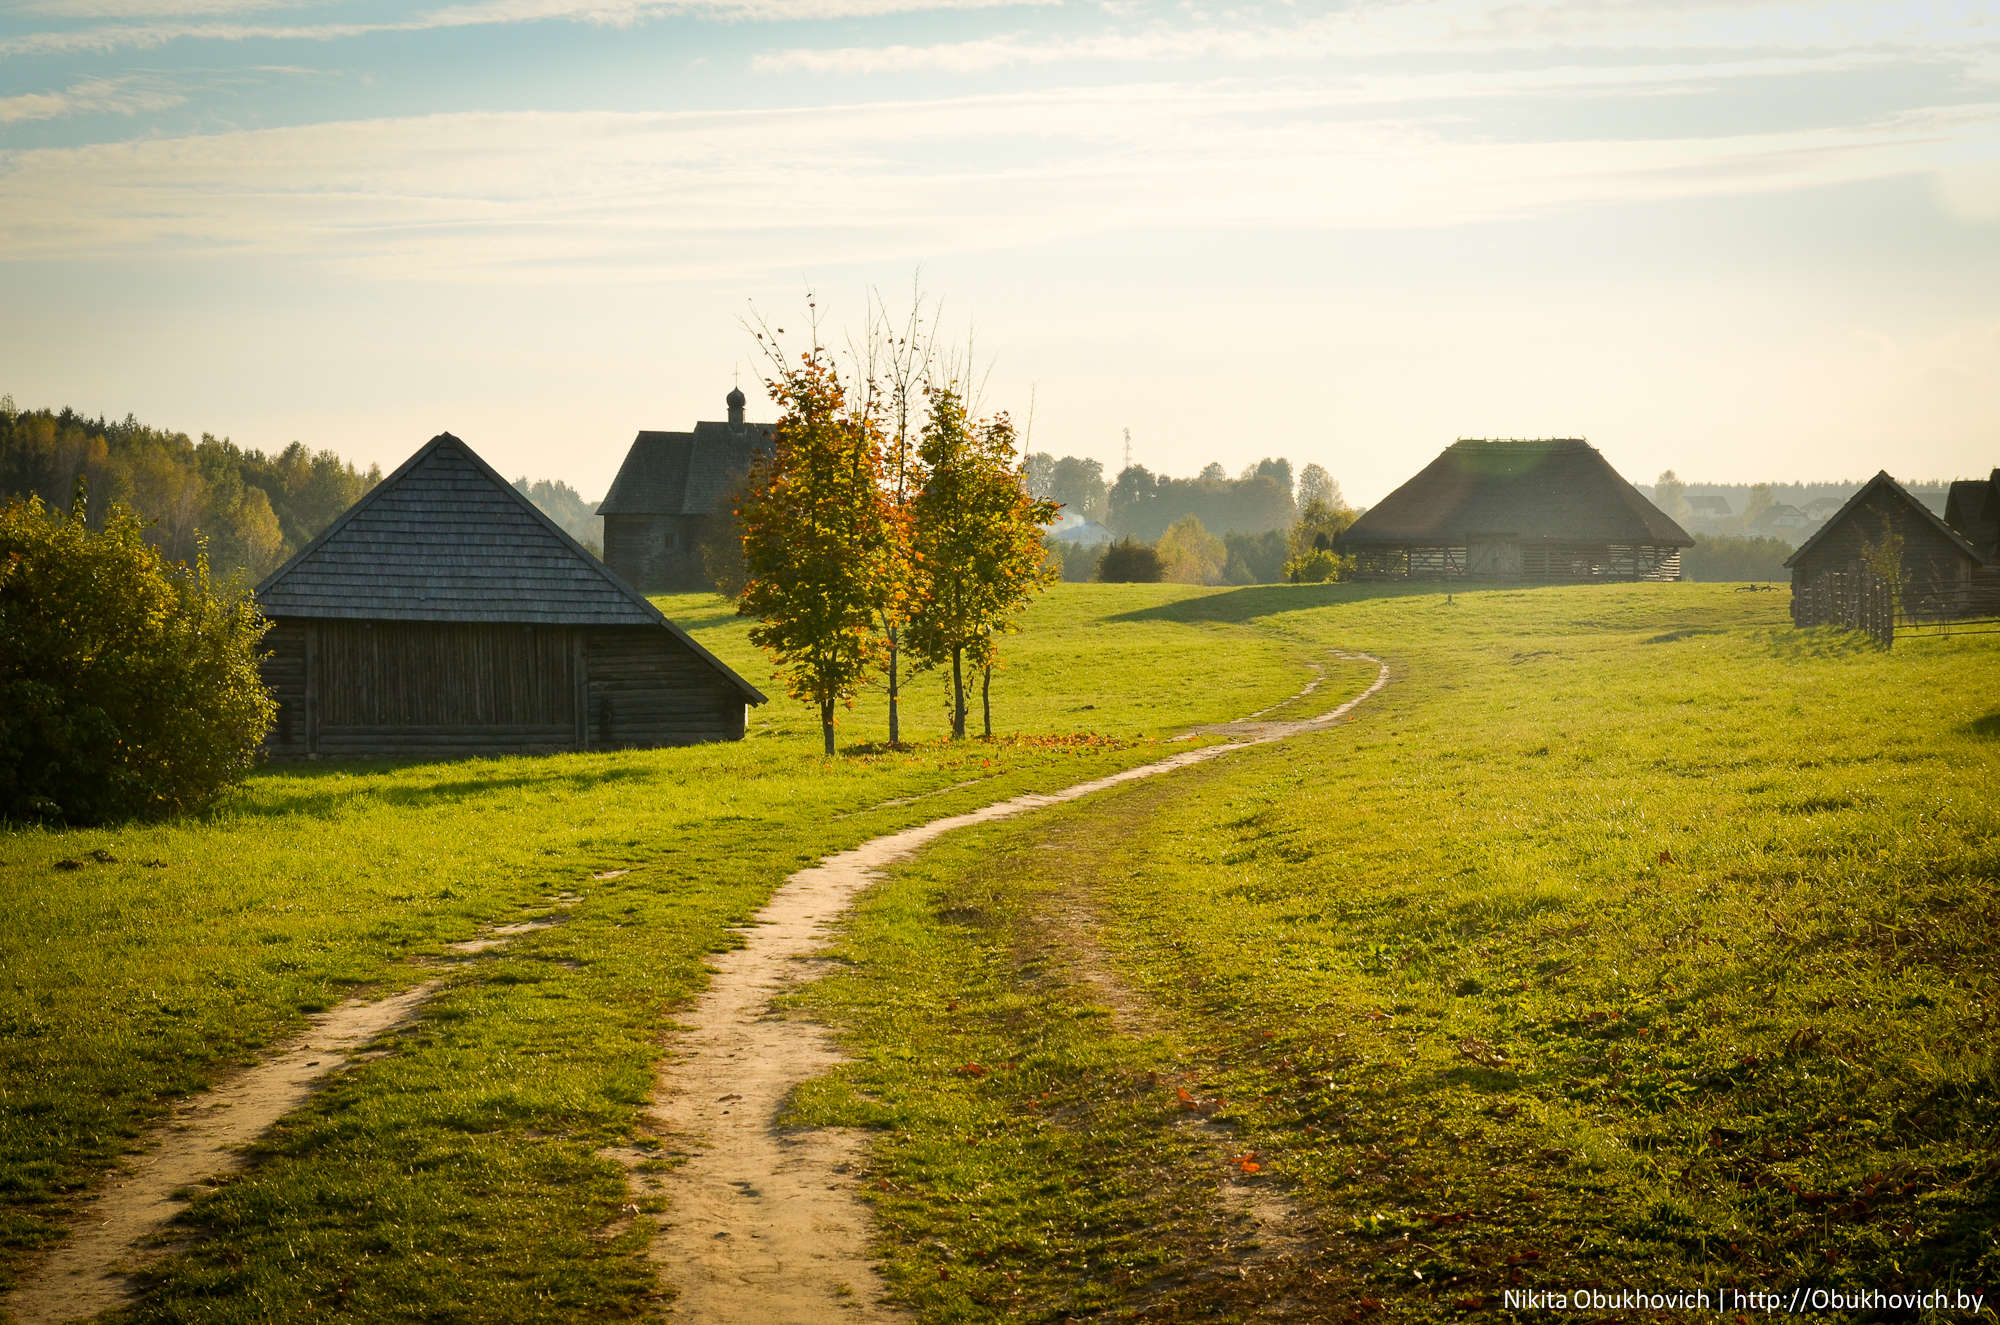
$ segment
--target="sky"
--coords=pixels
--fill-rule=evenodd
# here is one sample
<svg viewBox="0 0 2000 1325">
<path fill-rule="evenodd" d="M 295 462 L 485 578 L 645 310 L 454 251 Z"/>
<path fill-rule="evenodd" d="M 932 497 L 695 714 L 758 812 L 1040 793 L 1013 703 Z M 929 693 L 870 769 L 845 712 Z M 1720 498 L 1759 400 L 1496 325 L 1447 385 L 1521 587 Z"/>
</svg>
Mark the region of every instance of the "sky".
<svg viewBox="0 0 2000 1325">
<path fill-rule="evenodd" d="M 1671 467 L 1689 481 L 1956 477 L 2000 466 L 2000 0 L 1372 0 L 1214 4 L 1110 0 L 426 0 L 403 4 L 258 0 L 0 0 L 0 393 L 270 449 L 297 440 L 390 468 L 438 431 L 454 431 L 505 473 L 558 478 L 600 497 L 636 431 L 717 418 L 737 373 L 765 419 L 751 319 L 801 335 L 810 291 L 831 341 L 860 328 L 871 289 L 897 307 L 921 284 L 949 340 L 987 370 L 982 404 L 1032 422 L 1032 449 L 1124 462 L 1179 475 L 1279 455 L 1324 465 L 1353 501 L 1376 501 L 1457 437 L 1585 436 L 1635 483 Z"/>
</svg>

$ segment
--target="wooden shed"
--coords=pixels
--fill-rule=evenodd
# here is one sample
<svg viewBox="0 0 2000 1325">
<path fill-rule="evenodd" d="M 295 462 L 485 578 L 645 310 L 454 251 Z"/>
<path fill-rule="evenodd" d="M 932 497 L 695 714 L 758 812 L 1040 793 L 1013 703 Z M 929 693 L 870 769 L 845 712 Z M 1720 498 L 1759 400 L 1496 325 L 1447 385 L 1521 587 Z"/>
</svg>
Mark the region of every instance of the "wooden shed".
<svg viewBox="0 0 2000 1325">
<path fill-rule="evenodd" d="M 1579 439 L 1460 440 L 1337 537 L 1334 550 L 1356 557 L 1359 578 L 1557 582 L 1680 579 L 1680 551 L 1694 540 L 1615 471 L 1596 449 Z"/>
<path fill-rule="evenodd" d="M 1866 550 L 1900 540 L 1901 598 L 1896 609 L 1908 619 L 1945 619 L 1967 615 L 1974 609 L 1975 587 L 1982 578 L 1983 559 L 1970 541 L 1884 471 L 1873 477 L 1784 562 L 1792 572 L 1792 616 L 1797 625 L 1817 625 L 1829 620 L 1825 601 L 1842 596 L 1844 580 L 1859 576 L 1866 567 Z"/>
<path fill-rule="evenodd" d="M 743 737 L 747 707 L 766 698 L 578 544 L 460 440 L 447 432 L 434 438 L 255 589 L 258 605 L 272 623 L 262 672 L 280 707 L 266 748 L 276 757 L 461 755 L 669 745 Z"/>
<path fill-rule="evenodd" d="M 734 387 L 726 397 L 727 421 L 698 421 L 691 432 L 639 431 L 598 511 L 604 522 L 605 562 L 631 583 L 648 591 L 708 588 L 711 581 L 701 559 L 702 543 L 733 528 L 732 495 L 757 454 L 770 448 L 772 425 L 745 422 L 745 395 Z"/>
</svg>

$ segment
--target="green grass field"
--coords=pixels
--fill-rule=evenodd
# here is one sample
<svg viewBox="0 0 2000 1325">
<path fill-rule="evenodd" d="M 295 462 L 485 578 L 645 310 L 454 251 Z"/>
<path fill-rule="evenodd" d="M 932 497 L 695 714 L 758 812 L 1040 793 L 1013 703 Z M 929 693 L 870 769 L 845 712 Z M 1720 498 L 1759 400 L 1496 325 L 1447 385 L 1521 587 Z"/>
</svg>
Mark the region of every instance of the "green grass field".
<svg viewBox="0 0 2000 1325">
<path fill-rule="evenodd" d="M 909 686 L 904 731 L 917 748 L 822 759 L 815 713 L 782 698 L 755 711 L 745 742 L 669 750 L 407 765 L 330 764 L 265 770 L 207 819 L 103 831 L 14 830 L 0 836 L 7 919 L 0 927 L 0 1273 L 59 1235 L 76 1196 L 167 1109 L 348 995 L 393 991 L 437 972 L 423 964 L 482 927 L 545 912 L 552 894 L 581 894 L 563 926 L 514 943 L 503 956 L 450 967 L 446 989 L 388 1057 L 346 1073 L 268 1140 L 252 1173 L 201 1199 L 188 1222 L 211 1239 L 165 1265 L 146 1316 L 228 1320 L 297 1315 L 338 1305 L 364 1314 L 423 1316 L 426 1304 L 495 1320 L 639 1314 L 652 1296 L 651 1275 L 631 1257 L 636 1239 L 608 1248 L 593 1240 L 625 1203 L 621 1169 L 597 1151 L 628 1138 L 672 1010 L 705 979 L 703 961 L 791 870 L 823 854 L 925 818 L 1142 761 L 1187 720 L 1224 720 L 1298 688 L 1304 647 L 1231 622 L 1198 628 L 1141 615 L 1199 590 L 1078 586 L 1038 605 L 995 683 L 996 731 L 1097 737 L 947 745 L 943 688 L 934 676 Z M 725 603 L 694 596 L 661 604 L 754 681 L 770 674 Z M 843 716 L 842 744 L 880 743 L 886 724 L 879 696 Z"/>
<path fill-rule="evenodd" d="M 1328 589 L 1309 605 L 1270 588 L 1218 594 L 1146 613 L 1184 621 L 1255 621 L 1282 637 L 1370 650 L 1393 662 L 1396 684 L 1346 725 L 944 843 L 866 899 L 847 935 L 843 973 L 804 998 L 844 1027 L 857 1062 L 798 1102 L 802 1118 L 878 1128 L 871 1185 L 893 1283 L 932 1320 L 1225 1319 L 1457 1318 L 1497 1309 L 1512 1288 L 1969 1288 L 2000 1285 L 2000 653 L 1991 637 L 1906 642 L 1887 656 L 1842 637 L 1771 626 L 1772 599 L 1708 585 L 1397 597 Z M 1249 1187 L 1296 1210 L 1309 1242 L 1280 1256 L 1223 1196 Z M 1189 1103 L 1215 1119 L 1190 1129 Z"/>
<path fill-rule="evenodd" d="M 0 834 L 0 1272 L 13 1273 L 150 1120 L 342 997 L 428 979 L 446 944 L 578 893 L 566 923 L 447 970 L 445 990 L 386 1056 L 343 1073 L 261 1145 L 252 1170 L 200 1196 L 134 1319 L 618 1319 L 658 1307 L 637 1228 L 606 1239 L 627 1195 L 606 1146 L 629 1143 L 672 1013 L 703 981 L 703 962 L 798 864 L 900 826 L 1156 757 L 1161 737 L 1282 701 L 1334 647 L 1387 658 L 1396 682 L 1338 728 L 943 841 L 866 898 L 842 944 L 853 963 L 801 999 L 842 1028 L 857 1061 L 797 1099 L 797 1116 L 875 1128 L 870 1195 L 892 1285 L 928 1319 L 1323 1317 L 1345 1311 L 1461 1317 L 1508 1286 L 2000 1285 L 1994 939 L 2000 912 L 2000 636 L 1908 641 L 1889 654 L 1782 625 L 1783 597 L 1694 584 L 1409 595 L 1357 589 L 1059 585 L 1035 609 L 995 686 L 996 730 L 1042 738 L 948 745 L 939 681 L 909 687 L 905 752 L 885 752 L 879 696 L 845 718 L 841 759 L 821 759 L 814 713 L 781 698 L 755 713 L 745 742 L 675 750 L 399 766 L 335 765 L 264 771 L 208 819 L 118 830 Z M 1259 1185 L 1315 1231 L 1310 1256 L 1266 1256 L 1223 1194 L 1224 1160 L 1255 1152 Z M 667 611 L 761 686 L 768 675 L 722 603 L 663 599 Z M 1351 663 L 1287 715 L 1338 703 L 1373 675 Z M 1192 1129 L 1178 1091 L 1216 1113 Z"/>
</svg>

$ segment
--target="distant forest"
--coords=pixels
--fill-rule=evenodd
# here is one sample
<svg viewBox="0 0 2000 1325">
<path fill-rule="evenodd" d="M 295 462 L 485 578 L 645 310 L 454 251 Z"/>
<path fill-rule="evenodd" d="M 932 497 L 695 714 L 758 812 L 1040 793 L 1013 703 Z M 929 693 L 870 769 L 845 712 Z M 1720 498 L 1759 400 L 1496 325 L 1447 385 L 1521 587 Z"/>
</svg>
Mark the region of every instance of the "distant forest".
<svg viewBox="0 0 2000 1325">
<path fill-rule="evenodd" d="M 205 434 L 200 439 L 143 425 L 130 415 L 120 422 L 87 417 L 71 409 L 19 411 L 11 396 L 0 396 L 0 502 L 37 496 L 53 508 L 69 511 L 79 476 L 87 483 L 86 520 L 100 526 L 113 503 L 126 504 L 148 522 L 148 538 L 171 559 L 191 561 L 205 541 L 212 570 L 219 578 L 236 572 L 252 583 L 275 569 L 383 478 L 379 466 L 362 472 L 330 450 L 313 451 L 297 440 L 272 455 Z M 515 484 L 594 554 L 600 547 L 592 505 L 565 483 L 521 479 Z"/>
<path fill-rule="evenodd" d="M 1319 464 L 1309 464 L 1298 476 L 1295 492 L 1294 469 L 1287 458 L 1266 458 L 1247 466 L 1234 478 L 1218 463 L 1211 463 L 1192 479 L 1157 475 L 1142 466 L 1129 466 L 1107 485 L 1100 461 L 1035 453 L 1025 457 L 1026 482 L 1032 494 L 1060 502 L 1065 514 L 1106 525 L 1113 533 L 1151 543 L 1183 518 L 1194 516 L 1209 533 L 1261 534 L 1289 528 L 1305 504 L 1316 499 L 1334 508 L 1343 507 L 1339 486 Z"/>
</svg>

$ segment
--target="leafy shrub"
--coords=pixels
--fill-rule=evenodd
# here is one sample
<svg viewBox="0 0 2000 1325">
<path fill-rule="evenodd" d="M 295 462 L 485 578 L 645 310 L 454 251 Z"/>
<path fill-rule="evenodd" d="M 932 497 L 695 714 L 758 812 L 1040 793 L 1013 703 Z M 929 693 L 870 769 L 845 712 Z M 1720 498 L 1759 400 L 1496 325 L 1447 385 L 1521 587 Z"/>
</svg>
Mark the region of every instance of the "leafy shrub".
<svg viewBox="0 0 2000 1325">
<path fill-rule="evenodd" d="M 1299 553 L 1286 561 L 1283 568 L 1286 579 L 1292 583 L 1325 583 L 1346 579 L 1356 567 L 1354 558 L 1318 548 L 1314 548 Z"/>
<path fill-rule="evenodd" d="M 252 765 L 276 707 L 257 673 L 257 646 L 266 625 L 249 600 L 222 592 L 211 580 L 204 556 L 192 566 L 168 561 L 146 541 L 139 519 L 128 508 L 114 506 L 102 531 L 90 531 L 80 513 L 65 517 L 33 499 L 0 508 L 0 818 L 53 818 L 85 823 L 203 808 Z"/>
<path fill-rule="evenodd" d="M 1152 583 L 1161 581 L 1164 575 L 1164 566 L 1159 556 L 1152 547 L 1127 537 L 1107 545 L 1097 565 L 1096 579 L 1102 582 L 1129 582 Z"/>
<path fill-rule="evenodd" d="M 1227 551 L 1227 561 L 1223 575 L 1224 582 L 1233 585 L 1268 584 L 1279 582 L 1283 577 L 1283 565 L 1287 554 L 1286 531 L 1273 530 L 1258 534 L 1227 533 L 1223 536 Z"/>
</svg>

